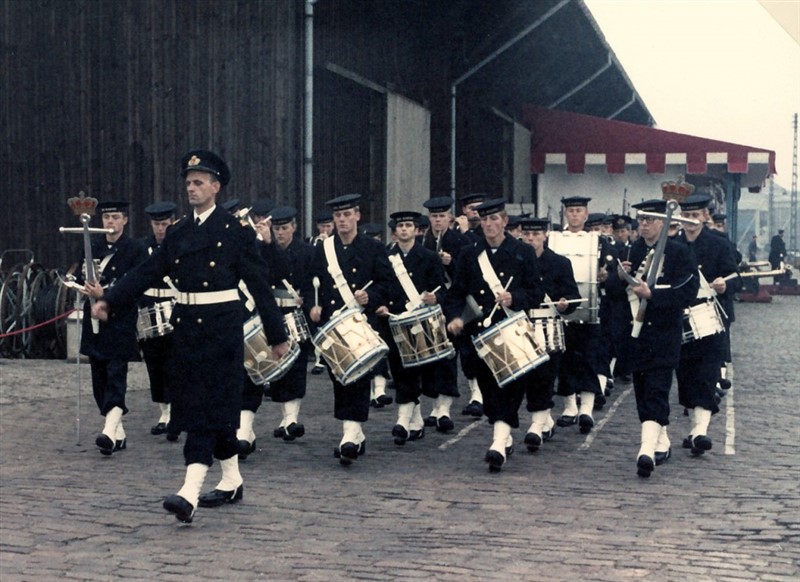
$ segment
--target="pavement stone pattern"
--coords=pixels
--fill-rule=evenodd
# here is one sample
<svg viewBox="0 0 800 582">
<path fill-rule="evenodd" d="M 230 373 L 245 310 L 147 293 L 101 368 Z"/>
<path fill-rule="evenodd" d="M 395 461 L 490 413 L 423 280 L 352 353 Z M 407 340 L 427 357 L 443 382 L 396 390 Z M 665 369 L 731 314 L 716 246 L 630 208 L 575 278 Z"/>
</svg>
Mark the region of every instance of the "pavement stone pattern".
<svg viewBox="0 0 800 582">
<path fill-rule="evenodd" d="M 332 391 L 327 376 L 309 376 L 309 389 L 300 415 L 307 435 L 289 444 L 271 437 L 280 419 L 279 406 L 266 401 L 255 419 L 259 450 L 240 465 L 246 486 L 242 503 L 197 511 L 193 525 L 183 527 L 160 507 L 164 496 L 180 489 L 184 474 L 182 445 L 148 434 L 159 413 L 151 401 L 143 364 L 131 364 L 127 417 L 128 449 L 105 458 L 97 452 L 93 439 L 103 425 L 91 396 L 88 364 L 82 364 L 81 414 L 77 410 L 78 364 L 64 361 L 0 360 L 0 581 L 27 580 L 401 580 L 708 580 L 800 581 L 800 431 L 796 412 L 800 297 L 775 297 L 772 304 L 737 304 L 737 320 L 733 327 L 734 385 L 709 427 L 714 449 L 697 459 L 679 447 L 689 429 L 674 388 L 671 420 L 672 458 L 646 481 L 636 476 L 639 428 L 631 385 L 617 385 L 603 411 L 595 413 L 596 430 L 583 436 L 576 427 L 561 429 L 538 453 L 530 454 L 522 443 L 529 416 L 514 434 L 517 449 L 500 474 L 490 474 L 482 458 L 491 441 L 491 426 L 459 415 L 468 394 L 462 377 L 462 398 L 452 406 L 457 430 L 445 436 L 430 429 L 423 440 L 397 447 L 390 437 L 397 406 L 372 411 L 366 425 L 367 453 L 348 469 L 340 466 L 331 453 L 341 437 L 341 424 L 332 417 Z M 220 473 L 215 463 L 203 490 L 214 488 Z M 77 440 L 77 416 L 81 422 L 81 439 Z"/>
</svg>

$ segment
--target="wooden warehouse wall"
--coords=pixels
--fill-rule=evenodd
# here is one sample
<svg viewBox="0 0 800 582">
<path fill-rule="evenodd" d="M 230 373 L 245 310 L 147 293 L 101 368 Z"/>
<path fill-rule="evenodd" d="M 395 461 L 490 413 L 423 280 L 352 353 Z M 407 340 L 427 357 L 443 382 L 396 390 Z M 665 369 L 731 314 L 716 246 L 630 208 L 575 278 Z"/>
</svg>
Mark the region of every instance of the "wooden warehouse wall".
<svg viewBox="0 0 800 582">
<path fill-rule="evenodd" d="M 243 0 L 5 0 L 0 3 L 2 34 L 2 69 L 0 73 L 0 165 L 4 200 L 13 202 L 0 215 L 0 249 L 23 248 L 33 249 L 37 261 L 49 267 L 70 265 L 80 251 L 80 236 L 58 234 L 58 227 L 78 225 L 65 200 L 83 190 L 100 199 L 126 199 L 132 202 L 131 233 L 140 237 L 146 233 L 145 205 L 157 200 L 174 200 L 187 210 L 182 182 L 178 173 L 181 154 L 193 147 L 213 148 L 229 161 L 234 175 L 225 197 L 239 197 L 246 203 L 266 194 L 279 202 L 297 203 L 301 201 L 303 33 L 302 2 Z"/>
</svg>

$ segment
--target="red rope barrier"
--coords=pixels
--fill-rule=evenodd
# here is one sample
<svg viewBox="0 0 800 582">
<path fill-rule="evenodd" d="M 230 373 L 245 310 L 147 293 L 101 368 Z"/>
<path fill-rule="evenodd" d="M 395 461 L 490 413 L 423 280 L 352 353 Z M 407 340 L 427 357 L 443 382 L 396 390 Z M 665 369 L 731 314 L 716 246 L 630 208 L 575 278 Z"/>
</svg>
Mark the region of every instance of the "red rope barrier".
<svg viewBox="0 0 800 582">
<path fill-rule="evenodd" d="M 28 332 L 35 329 L 48 325 L 58 320 L 66 317 L 76 311 L 76 309 L 72 309 L 47 321 L 25 328 L 12 332 L 0 334 L 0 339 Z"/>
</svg>

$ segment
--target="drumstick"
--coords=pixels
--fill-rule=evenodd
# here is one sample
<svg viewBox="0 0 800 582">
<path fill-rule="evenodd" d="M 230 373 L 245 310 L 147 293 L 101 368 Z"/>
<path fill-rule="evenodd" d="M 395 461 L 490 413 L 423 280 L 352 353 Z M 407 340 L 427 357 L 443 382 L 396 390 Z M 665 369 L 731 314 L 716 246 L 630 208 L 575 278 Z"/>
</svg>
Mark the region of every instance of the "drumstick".
<svg viewBox="0 0 800 582">
<path fill-rule="evenodd" d="M 360 290 L 363 291 L 364 291 L 372 285 L 373 281 L 374 280 L 371 280 L 363 286 Z"/>
<path fill-rule="evenodd" d="M 302 299 L 293 287 L 286 279 L 282 279 L 282 282 L 287 290 L 295 299 L 295 300 L 299 301 Z"/>
<path fill-rule="evenodd" d="M 318 293 L 320 285 L 320 279 L 317 276 L 313 277 L 312 282 L 314 288 L 315 298 L 315 307 L 319 307 L 319 302 Z"/>
<path fill-rule="evenodd" d="M 585 302 L 589 300 L 588 298 L 582 298 L 580 299 L 566 300 L 565 302 L 569 304 L 574 303 L 578 303 Z M 559 304 L 561 302 L 555 301 L 557 302 L 543 302 L 539 305 L 544 306 L 554 306 Z"/>
<path fill-rule="evenodd" d="M 489 327 L 491 323 L 492 318 L 495 312 L 499 305 L 499 302 L 496 302 L 487 318 L 484 319 L 483 323 L 484 327 Z M 513 276 L 511 276 L 504 287 L 503 286 L 503 291 L 507 291 L 510 284 L 513 280 Z"/>
</svg>

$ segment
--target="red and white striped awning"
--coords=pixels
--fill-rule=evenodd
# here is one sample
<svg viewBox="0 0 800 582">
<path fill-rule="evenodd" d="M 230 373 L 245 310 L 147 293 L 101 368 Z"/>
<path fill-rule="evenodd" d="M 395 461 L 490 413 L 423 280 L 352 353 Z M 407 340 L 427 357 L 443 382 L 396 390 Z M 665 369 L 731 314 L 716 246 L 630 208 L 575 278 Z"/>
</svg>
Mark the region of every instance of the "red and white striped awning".
<svg viewBox="0 0 800 582">
<path fill-rule="evenodd" d="M 544 173 L 547 167 L 565 166 L 568 173 L 584 173 L 587 166 L 605 165 L 607 173 L 618 174 L 625 173 L 627 166 L 645 166 L 648 173 L 664 174 L 668 165 L 681 165 L 685 174 L 707 174 L 716 175 L 726 172 L 742 175 L 740 184 L 744 187 L 760 187 L 768 176 L 775 173 L 775 151 L 666 131 L 650 127 L 574 113 L 526 105 L 523 111 L 524 121 L 531 131 L 531 174 Z"/>
</svg>

